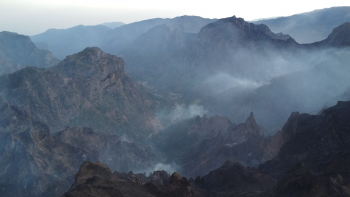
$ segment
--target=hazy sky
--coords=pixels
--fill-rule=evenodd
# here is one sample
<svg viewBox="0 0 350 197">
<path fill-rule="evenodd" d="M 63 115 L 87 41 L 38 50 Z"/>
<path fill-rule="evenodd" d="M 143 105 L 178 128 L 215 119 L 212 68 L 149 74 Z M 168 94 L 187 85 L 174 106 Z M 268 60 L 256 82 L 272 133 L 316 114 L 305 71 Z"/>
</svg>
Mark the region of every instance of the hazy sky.
<svg viewBox="0 0 350 197">
<path fill-rule="evenodd" d="M 278 0 L 195 0 L 0 0 L 0 31 L 10 31 L 28 35 L 34 35 L 45 31 L 50 28 L 67 28 L 81 24 L 86 25 L 94 25 L 106 22 L 111 22 L 118 21 L 128 23 L 157 17 L 166 18 L 170 18 L 183 15 L 195 15 L 208 18 L 221 18 L 235 15 L 248 20 L 278 16 L 286 16 L 318 9 L 336 6 L 350 6 L 350 0 Z"/>
</svg>

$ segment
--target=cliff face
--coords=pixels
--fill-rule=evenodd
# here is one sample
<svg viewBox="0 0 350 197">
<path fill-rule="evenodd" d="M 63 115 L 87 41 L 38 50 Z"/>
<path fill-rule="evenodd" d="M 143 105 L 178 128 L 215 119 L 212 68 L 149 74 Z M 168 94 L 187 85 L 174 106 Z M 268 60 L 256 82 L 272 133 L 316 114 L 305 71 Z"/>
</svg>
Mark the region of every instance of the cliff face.
<svg viewBox="0 0 350 197">
<path fill-rule="evenodd" d="M 35 66 L 44 68 L 49 67 L 56 65 L 59 61 L 54 57 L 52 53 L 46 50 L 41 50 L 37 48 L 28 36 L 20 35 L 16 33 L 7 32 L 3 31 L 4 32 L 0 32 L 0 65 L 1 63 L 0 71 L 0 75 L 11 73 L 27 66 Z"/>
<path fill-rule="evenodd" d="M 283 129 L 273 137 L 272 142 L 266 152 L 268 158 L 274 158 L 258 167 L 265 172 L 272 174 L 279 177 L 285 173 L 290 167 L 299 162 L 304 163 L 310 170 L 319 175 L 327 176 L 338 173 L 342 176 L 344 176 L 344 184 L 349 182 L 347 171 L 349 170 L 347 166 L 350 149 L 349 148 L 349 115 L 350 103 L 348 102 L 339 102 L 336 106 L 326 109 L 319 115 L 313 115 L 293 113 Z"/>
</svg>

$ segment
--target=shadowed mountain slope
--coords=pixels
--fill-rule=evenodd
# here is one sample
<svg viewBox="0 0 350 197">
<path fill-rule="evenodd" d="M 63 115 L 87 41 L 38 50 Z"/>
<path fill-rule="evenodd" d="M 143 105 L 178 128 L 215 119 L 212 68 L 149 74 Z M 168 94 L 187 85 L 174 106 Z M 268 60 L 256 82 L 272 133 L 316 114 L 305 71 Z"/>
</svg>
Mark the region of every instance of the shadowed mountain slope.
<svg viewBox="0 0 350 197">
<path fill-rule="evenodd" d="M 51 52 L 45 50 L 41 50 L 37 48 L 28 36 L 20 35 L 16 33 L 8 32 L 2 31 L 4 32 L 0 32 L 0 75 L 7 74 L 28 66 L 35 66 L 44 68 L 49 67 L 56 65 L 59 61 L 53 56 Z"/>
<path fill-rule="evenodd" d="M 246 167 L 239 163 L 234 161 L 227 161 L 220 167 L 203 176 L 197 176 L 195 179 L 189 178 L 190 185 L 183 177 L 181 183 L 187 185 L 186 190 L 196 196 L 236 196 L 240 197 L 247 196 L 261 197 L 294 196 L 310 197 L 323 196 L 346 197 L 350 196 L 349 151 L 349 136 L 350 101 L 346 102 L 340 102 L 335 106 L 324 110 L 321 115 L 300 114 L 297 112 L 293 113 L 281 131 L 275 135 L 269 143 L 269 147 L 264 150 L 267 155 L 266 159 L 273 158 L 256 168 Z M 159 191 L 153 196 L 163 196 L 164 188 L 169 187 L 173 188 L 171 178 L 169 183 L 164 183 L 159 186 L 154 186 L 150 187 L 150 183 L 145 183 L 140 180 L 149 181 L 144 177 L 140 176 L 139 182 L 145 185 L 139 185 L 133 184 L 129 181 L 128 186 L 122 187 L 116 177 L 110 175 L 103 179 L 109 179 L 110 181 L 101 181 L 103 175 L 102 171 L 98 172 L 88 173 L 85 169 L 86 179 L 79 178 L 82 173 L 82 169 L 84 165 L 98 165 L 85 162 L 76 176 L 76 183 L 68 193 L 73 192 L 77 195 L 84 191 L 91 192 L 90 190 L 96 191 L 95 195 L 101 194 L 105 192 L 111 192 L 108 194 L 130 195 L 126 188 L 134 187 L 133 192 L 149 191 L 150 188 L 154 188 L 154 191 Z M 182 190 L 173 191 L 172 189 L 171 194 L 175 196 L 185 196 Z M 248 124 L 253 126 L 252 117 L 249 117 L 246 123 L 240 126 L 249 128 Z M 118 191 L 114 192 L 104 187 L 107 183 Z M 116 176 L 123 177 L 128 177 L 119 173 L 115 173 Z"/>
</svg>

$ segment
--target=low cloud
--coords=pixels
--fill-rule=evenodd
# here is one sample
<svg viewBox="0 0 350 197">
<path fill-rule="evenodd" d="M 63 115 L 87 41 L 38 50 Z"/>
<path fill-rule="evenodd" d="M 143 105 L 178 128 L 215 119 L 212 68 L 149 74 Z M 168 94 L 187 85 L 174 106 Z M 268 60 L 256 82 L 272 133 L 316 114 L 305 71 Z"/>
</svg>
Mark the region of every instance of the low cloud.
<svg viewBox="0 0 350 197">
<path fill-rule="evenodd" d="M 209 112 L 205 110 L 204 107 L 196 104 L 194 104 L 187 106 L 184 104 L 178 105 L 180 104 L 175 104 L 174 108 L 171 110 L 162 110 L 161 112 L 157 113 L 157 118 L 161 121 L 163 125 L 168 126 L 177 122 L 197 116 L 197 115 L 202 116 L 207 113 Z"/>
<path fill-rule="evenodd" d="M 154 172 L 155 171 L 159 171 L 163 170 L 170 174 L 173 174 L 175 172 L 179 172 L 180 168 L 177 164 L 173 163 L 167 163 L 169 164 L 163 163 L 157 163 L 152 167 L 144 169 L 140 169 L 133 172 L 138 173 L 144 173 L 149 174 Z"/>
</svg>

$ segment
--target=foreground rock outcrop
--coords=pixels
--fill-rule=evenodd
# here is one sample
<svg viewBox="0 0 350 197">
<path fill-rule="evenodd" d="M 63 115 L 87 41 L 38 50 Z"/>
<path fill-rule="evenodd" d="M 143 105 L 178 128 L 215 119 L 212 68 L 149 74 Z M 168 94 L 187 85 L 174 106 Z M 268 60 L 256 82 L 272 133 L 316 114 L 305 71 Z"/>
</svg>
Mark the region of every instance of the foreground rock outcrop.
<svg viewBox="0 0 350 197">
<path fill-rule="evenodd" d="M 87 161 L 81 165 L 79 172 L 75 176 L 75 182 L 69 191 L 65 193 L 62 197 L 78 197 L 89 196 L 94 197 L 100 196 L 109 197 L 121 196 L 125 197 L 132 196 L 145 196 L 154 197 L 158 196 L 181 197 L 192 197 L 193 196 L 192 186 L 186 178 L 175 172 L 170 176 L 168 184 L 156 184 L 152 182 L 152 177 L 148 178 L 144 176 L 138 175 L 150 182 L 143 184 L 141 180 L 137 179 L 132 180 L 122 176 L 117 172 L 112 172 L 109 167 L 99 162 L 94 163 Z"/>
</svg>

